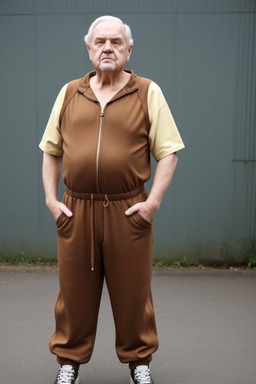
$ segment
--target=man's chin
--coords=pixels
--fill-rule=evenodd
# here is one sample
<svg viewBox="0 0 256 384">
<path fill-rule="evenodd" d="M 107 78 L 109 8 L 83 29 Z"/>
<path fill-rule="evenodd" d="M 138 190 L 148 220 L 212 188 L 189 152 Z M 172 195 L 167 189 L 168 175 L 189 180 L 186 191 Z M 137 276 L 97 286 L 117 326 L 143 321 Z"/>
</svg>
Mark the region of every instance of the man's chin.
<svg viewBox="0 0 256 384">
<path fill-rule="evenodd" d="M 101 63 L 100 67 L 99 67 L 102 72 L 111 72 L 115 71 L 116 67 L 116 66 L 110 64 L 104 63 L 106 64 Z"/>
</svg>

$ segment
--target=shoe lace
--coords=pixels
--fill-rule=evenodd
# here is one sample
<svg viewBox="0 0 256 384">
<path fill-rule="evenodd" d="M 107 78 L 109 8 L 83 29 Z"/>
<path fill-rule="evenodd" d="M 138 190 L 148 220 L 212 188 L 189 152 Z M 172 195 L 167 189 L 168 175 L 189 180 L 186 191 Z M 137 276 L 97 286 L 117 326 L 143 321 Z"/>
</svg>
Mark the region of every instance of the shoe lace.
<svg viewBox="0 0 256 384">
<path fill-rule="evenodd" d="M 58 384 L 70 384 L 72 379 L 74 378 L 75 371 L 73 370 L 75 369 L 65 370 L 61 367 L 59 370 L 57 378 L 58 380 Z"/>
<path fill-rule="evenodd" d="M 151 384 L 151 372 L 149 366 L 147 369 L 139 370 L 140 369 L 135 369 L 134 376 L 137 381 L 141 384 Z"/>
</svg>

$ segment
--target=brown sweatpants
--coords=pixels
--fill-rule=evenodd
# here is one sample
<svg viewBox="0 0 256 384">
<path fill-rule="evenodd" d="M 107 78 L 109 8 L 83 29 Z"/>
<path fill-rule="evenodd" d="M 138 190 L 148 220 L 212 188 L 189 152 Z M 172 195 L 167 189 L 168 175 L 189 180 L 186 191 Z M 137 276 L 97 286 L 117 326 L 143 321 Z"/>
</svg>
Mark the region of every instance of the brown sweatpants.
<svg viewBox="0 0 256 384">
<path fill-rule="evenodd" d="M 50 340 L 50 351 L 58 356 L 58 361 L 72 361 L 80 364 L 88 362 L 92 354 L 95 338 L 98 314 L 104 277 L 106 282 L 111 302 L 116 331 L 116 351 L 121 363 L 130 363 L 130 368 L 139 364 L 148 363 L 151 359 L 151 354 L 157 350 L 158 344 L 151 289 L 153 230 L 152 225 L 137 213 L 129 217 L 125 215 L 125 210 L 136 203 L 145 201 L 147 196 L 145 189 L 142 187 L 134 191 L 119 195 L 92 195 L 77 193 L 66 190 L 63 201 L 74 214 L 70 219 L 63 214 L 57 219 L 59 274 L 59 291 L 55 309 L 56 328 Z"/>
</svg>

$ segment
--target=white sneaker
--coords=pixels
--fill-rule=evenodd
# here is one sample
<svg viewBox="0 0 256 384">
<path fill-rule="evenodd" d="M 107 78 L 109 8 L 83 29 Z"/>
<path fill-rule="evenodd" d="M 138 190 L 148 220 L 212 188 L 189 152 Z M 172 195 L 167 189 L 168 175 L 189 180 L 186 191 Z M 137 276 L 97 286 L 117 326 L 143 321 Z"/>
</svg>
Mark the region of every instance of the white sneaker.
<svg viewBox="0 0 256 384">
<path fill-rule="evenodd" d="M 72 366 L 66 365 L 62 366 L 61 366 L 59 370 L 55 381 L 54 384 L 79 384 L 79 382 L 78 369 L 73 369 Z"/>
<path fill-rule="evenodd" d="M 142 365 L 138 366 L 134 369 L 130 371 L 130 384 L 154 384 L 153 380 L 152 380 L 150 367 L 146 365 Z"/>
</svg>

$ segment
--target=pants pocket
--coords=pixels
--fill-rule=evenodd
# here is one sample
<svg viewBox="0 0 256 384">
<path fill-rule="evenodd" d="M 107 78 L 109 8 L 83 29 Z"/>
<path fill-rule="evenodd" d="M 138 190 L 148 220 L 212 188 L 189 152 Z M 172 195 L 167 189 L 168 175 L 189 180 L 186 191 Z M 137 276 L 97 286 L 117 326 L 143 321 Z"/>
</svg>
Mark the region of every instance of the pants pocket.
<svg viewBox="0 0 256 384">
<path fill-rule="evenodd" d="M 153 218 L 150 222 L 142 216 L 139 212 L 136 212 L 132 215 L 135 221 L 144 227 L 148 228 L 149 226 L 149 229 L 152 225 L 153 221 Z"/>
<path fill-rule="evenodd" d="M 131 215 L 131 219 L 132 218 L 134 223 L 136 223 L 136 226 L 139 226 L 143 228 L 151 228 L 153 224 L 153 219 L 150 221 L 146 220 L 138 211 Z M 147 198 L 147 193 L 145 189 L 144 191 L 135 197 L 131 198 L 129 202 L 129 207 L 130 207 L 136 204 L 136 203 L 145 202 Z"/>
<path fill-rule="evenodd" d="M 70 218 L 69 217 L 65 215 L 66 214 L 62 212 L 58 218 L 57 217 L 56 224 L 57 230 L 59 230 L 63 228 L 66 224 Z"/>
</svg>

